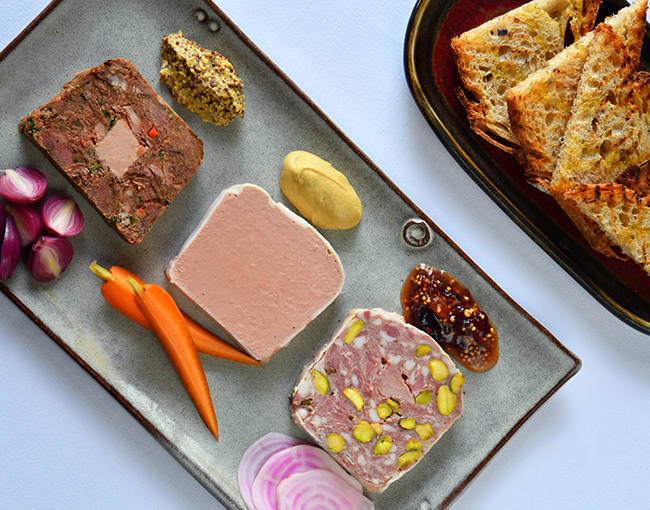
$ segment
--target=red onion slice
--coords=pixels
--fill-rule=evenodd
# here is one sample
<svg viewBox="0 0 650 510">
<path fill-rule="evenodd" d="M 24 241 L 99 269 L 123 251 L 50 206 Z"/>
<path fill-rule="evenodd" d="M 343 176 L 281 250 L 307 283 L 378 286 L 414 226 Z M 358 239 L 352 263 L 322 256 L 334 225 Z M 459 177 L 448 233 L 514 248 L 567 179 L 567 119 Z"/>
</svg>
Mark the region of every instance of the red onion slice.
<svg viewBox="0 0 650 510">
<path fill-rule="evenodd" d="M 12 216 L 6 215 L 3 238 L 1 242 L 0 255 L 0 281 L 9 279 L 12 275 L 20 259 L 21 250 L 20 237 L 14 220 Z"/>
<path fill-rule="evenodd" d="M 84 224 L 84 218 L 78 205 L 73 201 L 71 197 L 56 196 L 47 200 L 43 206 L 41 215 L 43 221 L 43 225 L 48 232 L 59 237 L 69 237 L 77 234 L 82 231 Z"/>
<path fill-rule="evenodd" d="M 28 266 L 30 274 L 39 282 L 46 283 L 56 279 L 62 274 L 71 262 L 73 255 L 73 248 L 71 243 L 65 238 L 42 236 L 32 245 L 28 259 Z"/>
<path fill-rule="evenodd" d="M 42 226 L 40 215 L 33 209 L 27 205 L 13 204 L 8 204 L 6 207 L 6 212 L 14 218 L 20 237 L 22 247 L 26 246 L 34 242 L 39 236 L 41 232 Z"/>
<path fill-rule="evenodd" d="M 246 451 L 242 457 L 238 471 L 238 483 L 240 494 L 246 506 L 249 510 L 256 510 L 252 498 L 251 491 L 254 481 L 260 470 L 270 457 L 281 450 L 300 444 L 305 444 L 304 442 L 296 438 L 279 433 L 272 432 L 263 436 L 253 443 Z"/>
<path fill-rule="evenodd" d="M 374 510 L 374 503 L 349 485 L 337 475 L 327 470 L 315 469 L 304 472 L 293 474 L 281 481 L 277 489 L 277 496 L 278 510 Z"/>
<path fill-rule="evenodd" d="M 326 452 L 319 447 L 303 444 L 284 449 L 272 455 L 262 467 L 254 481 L 251 491 L 255 510 L 277 510 L 276 495 L 278 484 L 287 477 L 294 474 L 314 470 L 327 470 L 337 475 L 343 484 L 345 483 L 357 492 L 362 493 L 362 485 L 350 475 Z"/>
<path fill-rule="evenodd" d="M 0 171 L 0 195 L 4 197 L 8 201 L 19 204 L 28 204 L 33 203 L 42 198 L 46 190 L 47 184 L 47 180 L 44 174 L 35 168 L 27 167 L 16 167 L 16 168 Z"/>
</svg>

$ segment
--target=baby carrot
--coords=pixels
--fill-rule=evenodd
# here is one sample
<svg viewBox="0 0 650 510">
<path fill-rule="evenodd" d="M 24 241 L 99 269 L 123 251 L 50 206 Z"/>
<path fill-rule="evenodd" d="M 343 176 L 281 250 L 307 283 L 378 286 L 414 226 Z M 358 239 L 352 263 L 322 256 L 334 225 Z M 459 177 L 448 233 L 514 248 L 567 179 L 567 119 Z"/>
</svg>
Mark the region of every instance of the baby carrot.
<svg viewBox="0 0 650 510">
<path fill-rule="evenodd" d="M 103 282 L 101 286 L 101 293 L 109 304 L 120 313 L 148 330 L 153 330 L 146 318 L 138 308 L 134 299 L 134 290 L 126 281 L 126 277 L 131 277 L 141 285 L 146 284 L 141 279 L 127 270 L 118 266 L 112 266 L 109 271 L 100 266 L 94 261 L 89 267 Z M 245 364 L 262 365 L 258 361 L 219 338 L 197 323 L 181 311 L 186 321 L 197 350 L 204 354 Z"/>
<path fill-rule="evenodd" d="M 146 284 L 139 277 L 122 268 L 115 266 L 111 267 L 110 271 L 103 268 L 94 261 L 90 266 L 91 271 L 97 275 L 103 282 L 101 286 L 101 293 L 109 304 L 120 313 L 148 330 L 153 330 L 148 321 L 136 305 L 134 298 L 135 292 L 131 286 L 126 281 L 126 277 L 131 277 L 141 285 Z"/>
<path fill-rule="evenodd" d="M 137 306 L 151 326 L 171 361 L 182 383 L 205 424 L 217 440 L 218 432 L 217 421 L 205 373 L 185 319 L 171 296 L 160 286 L 153 284 L 146 284 L 142 285 L 133 278 L 127 276 L 126 280 L 135 292 L 135 301 Z"/>
<path fill-rule="evenodd" d="M 182 312 L 196 347 L 199 352 L 216 357 L 241 363 L 262 366 L 262 364 L 250 356 L 217 337 L 197 323 L 183 312 Z"/>
</svg>

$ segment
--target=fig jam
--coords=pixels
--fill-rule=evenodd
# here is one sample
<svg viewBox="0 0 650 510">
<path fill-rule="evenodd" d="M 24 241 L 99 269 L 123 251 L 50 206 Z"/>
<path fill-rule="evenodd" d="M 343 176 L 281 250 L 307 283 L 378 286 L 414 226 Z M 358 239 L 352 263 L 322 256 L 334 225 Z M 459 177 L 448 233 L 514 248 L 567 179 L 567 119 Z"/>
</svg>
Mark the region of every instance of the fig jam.
<svg viewBox="0 0 650 510">
<path fill-rule="evenodd" d="M 464 367 L 472 371 L 481 372 L 492 368 L 498 360 L 499 353 L 497 332 L 489 318 L 475 301 L 467 288 L 460 282 L 447 273 L 424 264 L 419 264 L 409 275 L 402 288 L 401 299 L 403 315 L 406 322 L 428 333 L 444 350 Z"/>
</svg>

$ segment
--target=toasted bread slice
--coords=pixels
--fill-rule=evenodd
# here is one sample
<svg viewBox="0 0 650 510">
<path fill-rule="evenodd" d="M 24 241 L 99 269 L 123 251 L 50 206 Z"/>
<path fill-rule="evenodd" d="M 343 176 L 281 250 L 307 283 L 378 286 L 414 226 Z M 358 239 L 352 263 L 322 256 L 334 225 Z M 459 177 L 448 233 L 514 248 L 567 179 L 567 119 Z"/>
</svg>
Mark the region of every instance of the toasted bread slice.
<svg viewBox="0 0 650 510">
<path fill-rule="evenodd" d="M 628 168 L 615 182 L 635 191 L 642 196 L 650 196 L 650 160 L 641 165 Z"/>
<path fill-rule="evenodd" d="M 561 52 L 548 62 L 548 66 L 537 71 L 515 86 L 508 92 L 506 97 L 511 128 L 520 145 L 524 169 L 530 183 L 543 190 L 547 190 L 555 167 L 584 65 L 589 53 L 589 47 L 593 40 L 593 30 Z M 637 0 L 634 4 L 621 10 L 603 21 L 613 28 L 615 33 L 623 42 L 630 57 L 632 67 L 636 68 L 639 63 L 646 23 L 647 0 Z"/>
<path fill-rule="evenodd" d="M 648 97 L 650 97 L 650 74 L 643 72 L 634 72 L 627 50 L 609 25 L 601 24 L 596 29 L 567 126 L 557 165 L 553 172 L 549 190 L 593 248 L 609 256 L 617 256 L 606 236 L 584 214 L 574 201 L 568 201 L 564 196 L 578 186 L 612 183 L 628 168 L 640 164 L 650 159 L 650 117 Z"/>
<path fill-rule="evenodd" d="M 585 185 L 579 186 L 564 195 L 566 200 L 573 203 L 589 221 L 596 225 L 612 244 L 616 245 L 623 254 L 640 264 L 649 275 L 650 273 L 650 195 L 629 187 L 623 183 L 616 182 L 607 184 Z"/>
<path fill-rule="evenodd" d="M 625 47 L 608 24 L 600 24 L 596 29 L 573 105 L 556 167 L 553 172 L 550 188 L 551 193 L 558 198 L 565 192 L 580 184 L 598 184 L 612 182 L 628 168 L 645 162 L 650 157 L 650 134 L 648 130 L 650 119 L 647 99 L 650 93 L 650 73 L 636 72 Z"/>
<path fill-rule="evenodd" d="M 506 99 L 508 90 L 538 69 L 546 67 L 548 61 L 564 48 L 567 25 L 573 38 L 577 39 L 593 27 L 600 0 L 533 0 L 520 7 L 506 13 L 452 39 L 451 44 L 457 68 L 463 87 L 458 90 L 458 97 L 466 109 L 470 126 L 476 133 L 502 149 L 512 153 L 518 143 L 510 128 Z"/>
</svg>

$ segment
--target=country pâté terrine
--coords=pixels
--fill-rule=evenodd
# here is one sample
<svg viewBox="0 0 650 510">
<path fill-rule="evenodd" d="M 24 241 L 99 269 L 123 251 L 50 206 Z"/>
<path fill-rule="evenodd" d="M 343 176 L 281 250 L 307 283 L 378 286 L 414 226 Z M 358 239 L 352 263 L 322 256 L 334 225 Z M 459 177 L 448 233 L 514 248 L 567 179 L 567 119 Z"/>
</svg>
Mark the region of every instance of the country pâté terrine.
<svg viewBox="0 0 650 510">
<path fill-rule="evenodd" d="M 19 128 L 48 158 L 54 165 L 96 209 L 116 232 L 129 243 L 136 244 L 142 240 L 173 199 L 183 188 L 199 167 L 203 157 L 203 142 L 153 89 L 131 62 L 117 58 L 77 74 L 54 98 L 28 115 L 20 121 Z"/>
<path fill-rule="evenodd" d="M 252 184 L 243 184 L 226 189 L 216 199 L 202 221 L 166 269 L 169 280 L 200 308 L 215 320 L 241 347 L 258 360 L 266 361 L 300 332 L 338 296 L 344 284 L 344 272 L 340 259 L 328 241 L 311 225 L 281 204 L 274 202 L 266 191 Z"/>
<path fill-rule="evenodd" d="M 370 492 L 380 492 L 419 462 L 432 446 L 462 413 L 464 378 L 449 357 L 430 336 L 405 322 L 401 316 L 378 309 L 355 309 L 350 312 L 332 338 L 314 357 L 299 376 L 292 396 L 291 417 L 315 442 L 326 450 Z"/>
</svg>

